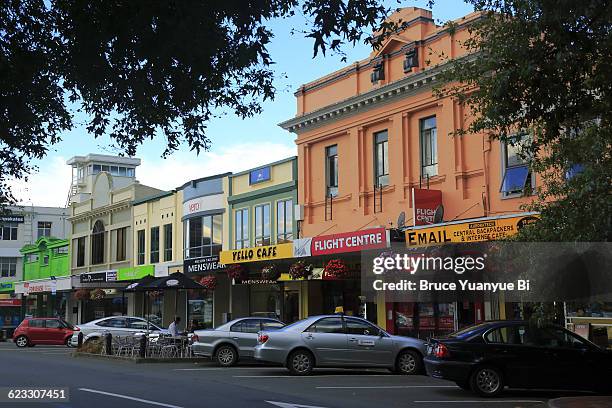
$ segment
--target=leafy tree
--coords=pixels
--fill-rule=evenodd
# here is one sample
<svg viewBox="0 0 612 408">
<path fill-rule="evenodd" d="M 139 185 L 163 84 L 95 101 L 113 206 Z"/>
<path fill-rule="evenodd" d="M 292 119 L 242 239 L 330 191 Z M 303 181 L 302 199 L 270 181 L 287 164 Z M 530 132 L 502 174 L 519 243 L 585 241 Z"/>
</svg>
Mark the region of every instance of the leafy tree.
<svg viewBox="0 0 612 408">
<path fill-rule="evenodd" d="M 449 62 L 450 69 L 444 74 L 445 84 L 436 90 L 442 95 L 451 95 L 470 107 L 475 117 L 466 128 L 455 132 L 458 136 L 482 132 L 507 143 L 519 130 L 527 130 L 533 134 L 533 142 L 522 151 L 530 159 L 531 170 L 543 176 L 543 182 L 536 190 L 536 200 L 525 208 L 541 212 L 541 220 L 522 230 L 517 239 L 531 241 L 609 241 L 612 237 L 612 25 L 612 3 L 605 0 L 468 0 L 483 16 L 471 27 L 472 37 L 463 44 L 472 53 L 472 57 Z"/>
<path fill-rule="evenodd" d="M 6 0 L 0 2 L 0 206 L 15 201 L 8 184 L 12 178 L 25 178 L 32 171 L 31 160 L 43 158 L 50 147 L 59 141 L 62 133 L 74 127 L 72 106 L 88 117 L 87 130 L 96 137 L 107 133 L 125 155 L 134 155 L 139 144 L 156 137 L 166 139 L 165 156 L 184 143 L 197 152 L 208 149 L 211 143 L 206 134 L 207 122 L 219 111 L 232 111 L 242 119 L 261 112 L 261 102 L 274 97 L 273 59 L 267 48 L 274 35 L 268 26 L 272 19 L 291 17 L 299 10 L 306 20 L 301 31 L 314 42 L 314 54 L 328 50 L 341 53 L 343 44 L 368 39 L 367 30 L 389 31 L 393 28 L 383 21 L 390 11 L 375 0 L 211 0 Z"/>
</svg>

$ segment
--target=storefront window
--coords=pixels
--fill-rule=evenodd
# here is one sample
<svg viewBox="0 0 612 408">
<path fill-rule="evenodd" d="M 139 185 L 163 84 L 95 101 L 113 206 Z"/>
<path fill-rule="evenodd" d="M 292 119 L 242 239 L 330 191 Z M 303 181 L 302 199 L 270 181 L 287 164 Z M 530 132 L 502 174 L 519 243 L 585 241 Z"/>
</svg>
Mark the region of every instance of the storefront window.
<svg viewBox="0 0 612 408">
<path fill-rule="evenodd" d="M 163 293 L 149 292 L 144 295 L 147 296 L 147 303 L 146 315 L 143 317 L 150 322 L 158 326 L 162 326 L 163 300 Z"/>
<path fill-rule="evenodd" d="M 194 217 L 186 220 L 186 241 L 188 245 L 185 256 L 188 258 L 192 258 L 215 255 L 220 253 L 222 246 L 222 214 L 216 214 L 200 217 Z"/>
<path fill-rule="evenodd" d="M 212 292 L 204 290 L 193 290 L 188 292 L 188 326 L 194 328 L 213 328 L 213 296 Z"/>
<path fill-rule="evenodd" d="M 91 300 L 87 300 L 83 301 L 83 311 L 82 322 L 86 322 L 97 319 L 110 316 L 120 316 L 126 314 L 127 302 L 127 298 L 122 297 L 122 295 L 118 293 L 106 294 L 103 299 Z"/>
<path fill-rule="evenodd" d="M 234 249 L 248 248 L 250 246 L 249 235 L 249 223 L 248 208 L 244 208 L 235 211 L 235 235 L 235 242 Z"/>
<path fill-rule="evenodd" d="M 270 204 L 263 204 L 255 207 L 255 246 L 265 246 L 271 244 L 270 221 Z"/>
<path fill-rule="evenodd" d="M 277 201 L 277 243 L 289 242 L 293 240 L 293 235 L 292 231 L 293 223 L 293 200 L 290 199 L 288 200 Z"/>
<path fill-rule="evenodd" d="M 105 231 L 103 222 L 99 220 L 95 222 L 92 233 L 92 246 L 91 251 L 92 257 L 91 264 L 99 264 L 104 262 L 105 246 Z"/>
<path fill-rule="evenodd" d="M 251 315 L 272 317 L 279 318 L 281 317 L 281 299 L 282 301 L 280 285 L 276 284 L 268 284 L 264 285 L 252 285 L 250 288 L 250 311 Z"/>
</svg>

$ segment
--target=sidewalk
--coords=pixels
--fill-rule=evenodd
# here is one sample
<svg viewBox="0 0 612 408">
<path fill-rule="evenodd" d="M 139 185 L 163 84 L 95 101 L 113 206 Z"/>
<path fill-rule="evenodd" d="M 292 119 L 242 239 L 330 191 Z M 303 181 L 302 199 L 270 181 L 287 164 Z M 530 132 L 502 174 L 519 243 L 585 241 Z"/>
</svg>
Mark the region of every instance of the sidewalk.
<svg viewBox="0 0 612 408">
<path fill-rule="evenodd" d="M 553 399 L 548 402 L 549 407 L 554 408 L 612 408 L 612 396 L 588 396 L 584 397 L 566 397 Z"/>
</svg>

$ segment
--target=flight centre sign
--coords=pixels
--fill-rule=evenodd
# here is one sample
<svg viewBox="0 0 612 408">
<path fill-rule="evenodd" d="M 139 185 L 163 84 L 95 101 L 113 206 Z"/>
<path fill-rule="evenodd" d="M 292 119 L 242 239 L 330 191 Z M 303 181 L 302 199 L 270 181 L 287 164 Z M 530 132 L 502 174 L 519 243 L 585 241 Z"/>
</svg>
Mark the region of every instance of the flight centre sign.
<svg viewBox="0 0 612 408">
<path fill-rule="evenodd" d="M 463 243 L 488 241 L 504 239 L 515 234 L 524 226 L 535 222 L 538 218 L 537 214 L 526 214 L 526 215 L 506 217 L 476 219 L 471 221 L 421 228 L 409 229 L 405 231 L 406 243 L 406 247 L 413 247 L 427 245 L 436 245 L 448 243 Z"/>
</svg>

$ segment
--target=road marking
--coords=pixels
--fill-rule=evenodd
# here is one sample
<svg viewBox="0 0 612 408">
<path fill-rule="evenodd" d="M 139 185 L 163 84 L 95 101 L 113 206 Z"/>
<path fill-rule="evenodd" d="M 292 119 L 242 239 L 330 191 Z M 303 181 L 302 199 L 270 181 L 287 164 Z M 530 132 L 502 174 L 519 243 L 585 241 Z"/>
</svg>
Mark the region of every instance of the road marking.
<svg viewBox="0 0 612 408">
<path fill-rule="evenodd" d="M 110 396 L 125 399 L 140 402 L 147 404 L 152 405 L 160 406 L 170 408 L 184 408 L 179 406 L 175 405 L 158 402 L 139 398 L 113 393 L 97 390 L 85 388 L 79 388 L 80 391 L 88 392 Z"/>
<path fill-rule="evenodd" d="M 400 386 L 317 386 L 316 389 L 394 389 L 417 388 L 457 388 L 457 386 L 453 386 L 451 385 L 447 386 L 429 385 L 402 385 Z"/>
<path fill-rule="evenodd" d="M 278 378 L 313 379 L 325 377 L 351 377 L 355 378 L 368 377 L 393 377 L 389 374 L 354 374 L 350 375 L 342 374 L 331 374 L 319 375 L 315 374 L 310 376 L 295 376 L 288 374 L 284 375 L 235 375 L 231 377 L 236 378 Z"/>
<path fill-rule="evenodd" d="M 280 402 L 272 401 L 263 401 L 281 408 L 322 408 L 324 407 L 316 406 L 306 405 L 291 403 Z"/>
<path fill-rule="evenodd" d="M 437 403 L 435 404 L 444 403 L 537 403 L 544 404 L 544 401 L 534 400 L 497 400 L 488 399 L 484 400 L 416 400 L 412 402 L 417 403 Z"/>
<path fill-rule="evenodd" d="M 260 369 L 264 368 L 265 369 L 270 369 L 270 367 L 208 367 L 204 368 L 181 368 L 173 369 L 173 371 L 211 371 L 232 370 L 243 370 Z"/>
</svg>

